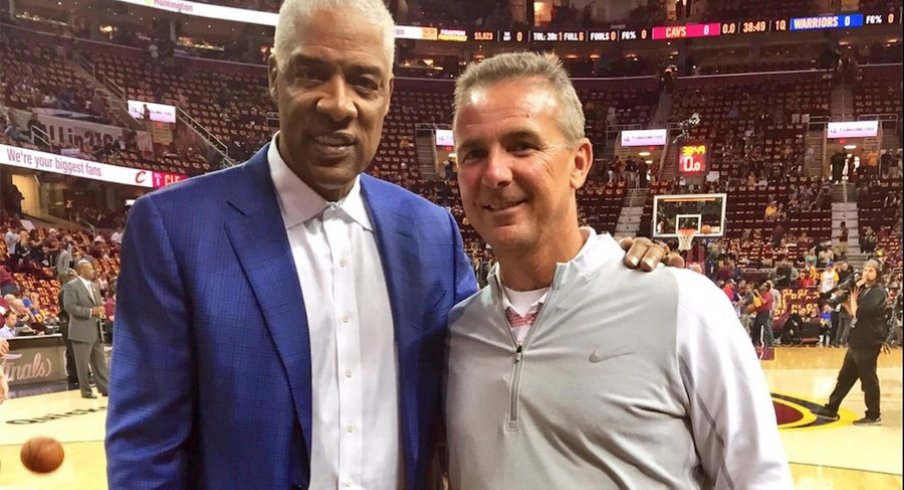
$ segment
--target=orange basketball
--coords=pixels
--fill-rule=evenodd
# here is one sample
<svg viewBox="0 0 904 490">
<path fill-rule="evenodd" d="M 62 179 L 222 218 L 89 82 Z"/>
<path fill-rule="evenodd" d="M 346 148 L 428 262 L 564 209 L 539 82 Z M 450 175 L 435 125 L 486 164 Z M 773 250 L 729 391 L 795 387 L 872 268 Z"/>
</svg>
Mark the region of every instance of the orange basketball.
<svg viewBox="0 0 904 490">
<path fill-rule="evenodd" d="M 712 232 L 712 228 L 711 225 L 706 224 L 701 227 L 701 233 L 704 234 L 709 234 Z"/>
<path fill-rule="evenodd" d="M 20 458 L 23 465 L 32 472 L 39 473 L 49 473 L 55 471 L 62 463 L 64 459 L 64 451 L 62 446 L 56 439 L 45 437 L 34 437 L 25 442 L 22 447 L 20 453 Z"/>
</svg>

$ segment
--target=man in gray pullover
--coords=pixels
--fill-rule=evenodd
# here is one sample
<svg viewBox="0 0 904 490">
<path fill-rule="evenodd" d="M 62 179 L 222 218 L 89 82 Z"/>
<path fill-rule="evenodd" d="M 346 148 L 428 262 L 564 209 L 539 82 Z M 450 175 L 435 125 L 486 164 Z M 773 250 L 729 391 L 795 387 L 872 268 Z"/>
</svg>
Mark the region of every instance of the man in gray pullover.
<svg viewBox="0 0 904 490">
<path fill-rule="evenodd" d="M 648 275 L 622 267 L 620 248 L 612 238 L 578 226 L 575 191 L 583 185 L 593 160 L 579 100 L 559 60 L 552 55 L 521 53 L 500 55 L 468 68 L 456 85 L 454 123 L 461 195 L 468 219 L 493 249 L 499 261 L 490 274 L 488 286 L 457 306 L 451 314 L 446 401 L 450 485 L 455 489 L 739 488 L 773 490 L 791 488 L 791 480 L 767 386 L 754 351 L 725 295 L 703 276 L 681 269 L 661 267 Z"/>
</svg>

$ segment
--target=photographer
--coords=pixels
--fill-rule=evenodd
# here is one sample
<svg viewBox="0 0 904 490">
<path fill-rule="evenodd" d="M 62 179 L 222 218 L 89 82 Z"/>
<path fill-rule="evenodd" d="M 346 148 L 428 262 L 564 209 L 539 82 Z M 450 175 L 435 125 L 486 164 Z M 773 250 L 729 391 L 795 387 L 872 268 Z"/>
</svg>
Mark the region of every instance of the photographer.
<svg viewBox="0 0 904 490">
<path fill-rule="evenodd" d="M 854 422 L 854 425 L 880 425 L 880 391 L 877 373 L 877 359 L 887 336 L 887 324 L 885 316 L 885 308 L 887 292 L 879 283 L 881 264 L 873 259 L 869 259 L 864 266 L 862 278 L 851 291 L 843 306 L 854 318 L 849 337 L 849 347 L 840 370 L 835 388 L 830 397 L 829 403 L 824 406 L 819 415 L 834 420 L 838 420 L 838 410 L 843 399 L 849 392 L 859 378 L 861 382 L 867 408 L 866 416 Z"/>
</svg>

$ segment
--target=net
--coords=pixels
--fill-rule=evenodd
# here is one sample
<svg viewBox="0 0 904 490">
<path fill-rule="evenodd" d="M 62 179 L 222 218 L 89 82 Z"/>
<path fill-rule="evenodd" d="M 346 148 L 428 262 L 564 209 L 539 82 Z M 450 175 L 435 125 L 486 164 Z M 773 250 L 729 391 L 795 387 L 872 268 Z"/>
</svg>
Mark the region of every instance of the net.
<svg viewBox="0 0 904 490">
<path fill-rule="evenodd" d="M 696 235 L 696 230 L 692 228 L 687 228 L 683 229 L 679 229 L 677 233 L 678 237 L 678 251 L 686 251 L 691 249 L 692 244 L 695 233 Z"/>
</svg>

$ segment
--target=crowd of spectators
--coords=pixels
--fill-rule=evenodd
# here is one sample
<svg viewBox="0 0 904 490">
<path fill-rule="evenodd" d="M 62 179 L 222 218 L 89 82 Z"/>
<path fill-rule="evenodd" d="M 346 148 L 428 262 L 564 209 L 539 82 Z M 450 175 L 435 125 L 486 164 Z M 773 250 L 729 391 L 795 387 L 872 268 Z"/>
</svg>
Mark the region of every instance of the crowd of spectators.
<svg viewBox="0 0 904 490">
<path fill-rule="evenodd" d="M 676 85 L 672 122 L 686 118 L 692 112 L 702 112 L 706 122 L 691 135 L 710 141 L 717 178 L 698 185 L 660 179 L 658 163 L 632 157 L 601 158 L 580 197 L 580 217 L 584 224 L 614 226 L 610 204 L 621 206 L 625 190 L 659 184 L 656 193 L 735 192 L 754 189 L 770 194 L 771 199 L 756 201 L 758 228 L 734 227 L 738 235 L 699 244 L 689 253 L 699 268 L 722 286 L 733 289 L 732 299 L 772 296 L 775 304 L 780 298 L 771 290 L 796 295 L 822 287 L 827 269 L 831 273 L 848 252 L 828 236 L 810 236 L 792 224 L 800 215 L 831 211 L 832 196 L 829 181 L 805 180 L 805 125 L 810 116 L 829 114 L 830 81 L 815 73 L 792 77 Z M 13 61 L 17 73 L 0 81 L 5 104 L 27 110 L 39 107 L 74 110 L 113 124 L 117 123 L 100 91 L 72 73 L 66 62 L 76 48 L 135 97 L 178 105 L 221 138 L 237 161 L 246 157 L 268 139 L 274 130 L 266 114 L 272 111 L 263 70 L 253 66 L 246 71 L 218 71 L 207 66 L 191 71 L 186 60 L 160 64 L 160 48 L 152 37 L 137 37 L 147 50 L 126 56 L 63 43 L 56 47 L 26 42 L 1 33 L 3 61 Z M 493 263 L 492 255 L 465 218 L 453 172 L 435 180 L 422 178 L 414 157 L 413 130 L 415 123 L 448 124 L 449 89 L 396 89 L 383 146 L 368 172 L 417 192 L 449 209 L 459 222 L 478 277 L 482 282 Z M 44 227 L 28 228 L 10 219 L 3 256 L 7 273 L 21 298 L 56 309 L 52 297 L 41 293 L 32 301 L 35 288 L 55 279 L 63 249 L 71 248 L 70 266 L 80 258 L 100 262 L 106 284 L 115 283 L 119 248 L 111 235 L 64 232 Z M 75 150 L 85 158 L 121 165 L 190 174 L 212 170 L 202 153 L 176 139 L 171 145 L 140 151 L 133 134 L 126 130 L 122 138 L 100 143 L 84 143 L 77 148 L 56 146 L 49 151 Z M 581 91 L 592 137 L 599 138 L 611 127 L 632 123 L 644 128 L 651 120 L 658 92 L 644 89 Z M 861 250 L 882 259 L 893 272 L 888 281 L 900 287 L 900 184 L 895 192 L 882 193 L 883 207 L 898 209 L 897 225 L 867 222 L 849 224 L 859 230 Z M 889 154 L 876 162 L 843 156 L 846 177 L 867 195 L 886 191 L 882 183 L 901 176 L 900 154 Z M 617 59 L 567 62 L 573 75 L 656 74 L 668 60 Z M 71 204 L 65 218 L 100 228 L 122 227 L 122 216 Z M 596 21 L 590 11 L 563 6 L 553 10 L 553 27 L 590 26 Z M 33 144 L 30 130 L 3 119 L 1 143 L 47 149 Z M 887 60 L 884 49 L 860 47 L 853 57 L 840 55 L 841 71 L 856 73 L 854 62 Z M 471 19 L 460 10 L 464 2 L 428 9 L 439 24 Z M 509 15 L 500 2 L 483 5 L 480 25 L 490 26 Z M 661 3 L 650 2 L 631 15 L 644 15 L 646 21 L 665 11 Z M 823 314 L 820 303 L 810 298 L 796 310 L 810 316 Z M 773 65 L 781 70 L 819 66 L 819 60 L 800 59 L 801 66 Z M 260 0 L 242 8 L 277 8 L 279 2 Z M 770 325 L 792 309 L 770 308 Z M 721 13 L 743 12 L 747 7 L 729 2 Z M 794 273 L 763 276 L 762 270 L 792 268 Z M 3 205 L 19 216 L 22 209 L 7 201 Z M 739 316 L 746 314 L 751 301 L 739 305 Z M 754 69 L 767 69 L 779 56 Z M 755 287 L 741 287 L 741 280 L 753 282 Z M 408 15 L 421 16 L 416 8 Z"/>
<path fill-rule="evenodd" d="M 29 316 L 18 310 L 18 323 L 25 323 L 36 332 L 43 332 L 48 327 L 56 325 L 60 311 L 60 282 L 67 270 L 73 269 L 79 261 L 86 260 L 92 263 L 98 272 L 97 281 L 99 288 L 105 299 L 112 299 L 119 270 L 119 256 L 125 215 L 86 209 L 87 213 L 97 213 L 96 217 L 115 225 L 111 228 L 97 228 L 94 234 L 84 229 L 69 230 L 37 225 L 32 220 L 20 219 L 4 211 L 0 216 L 0 226 L 5 231 L 3 240 L 0 244 L 0 300 L 0 309 L 17 311 L 20 302 L 32 311 Z"/>
</svg>

